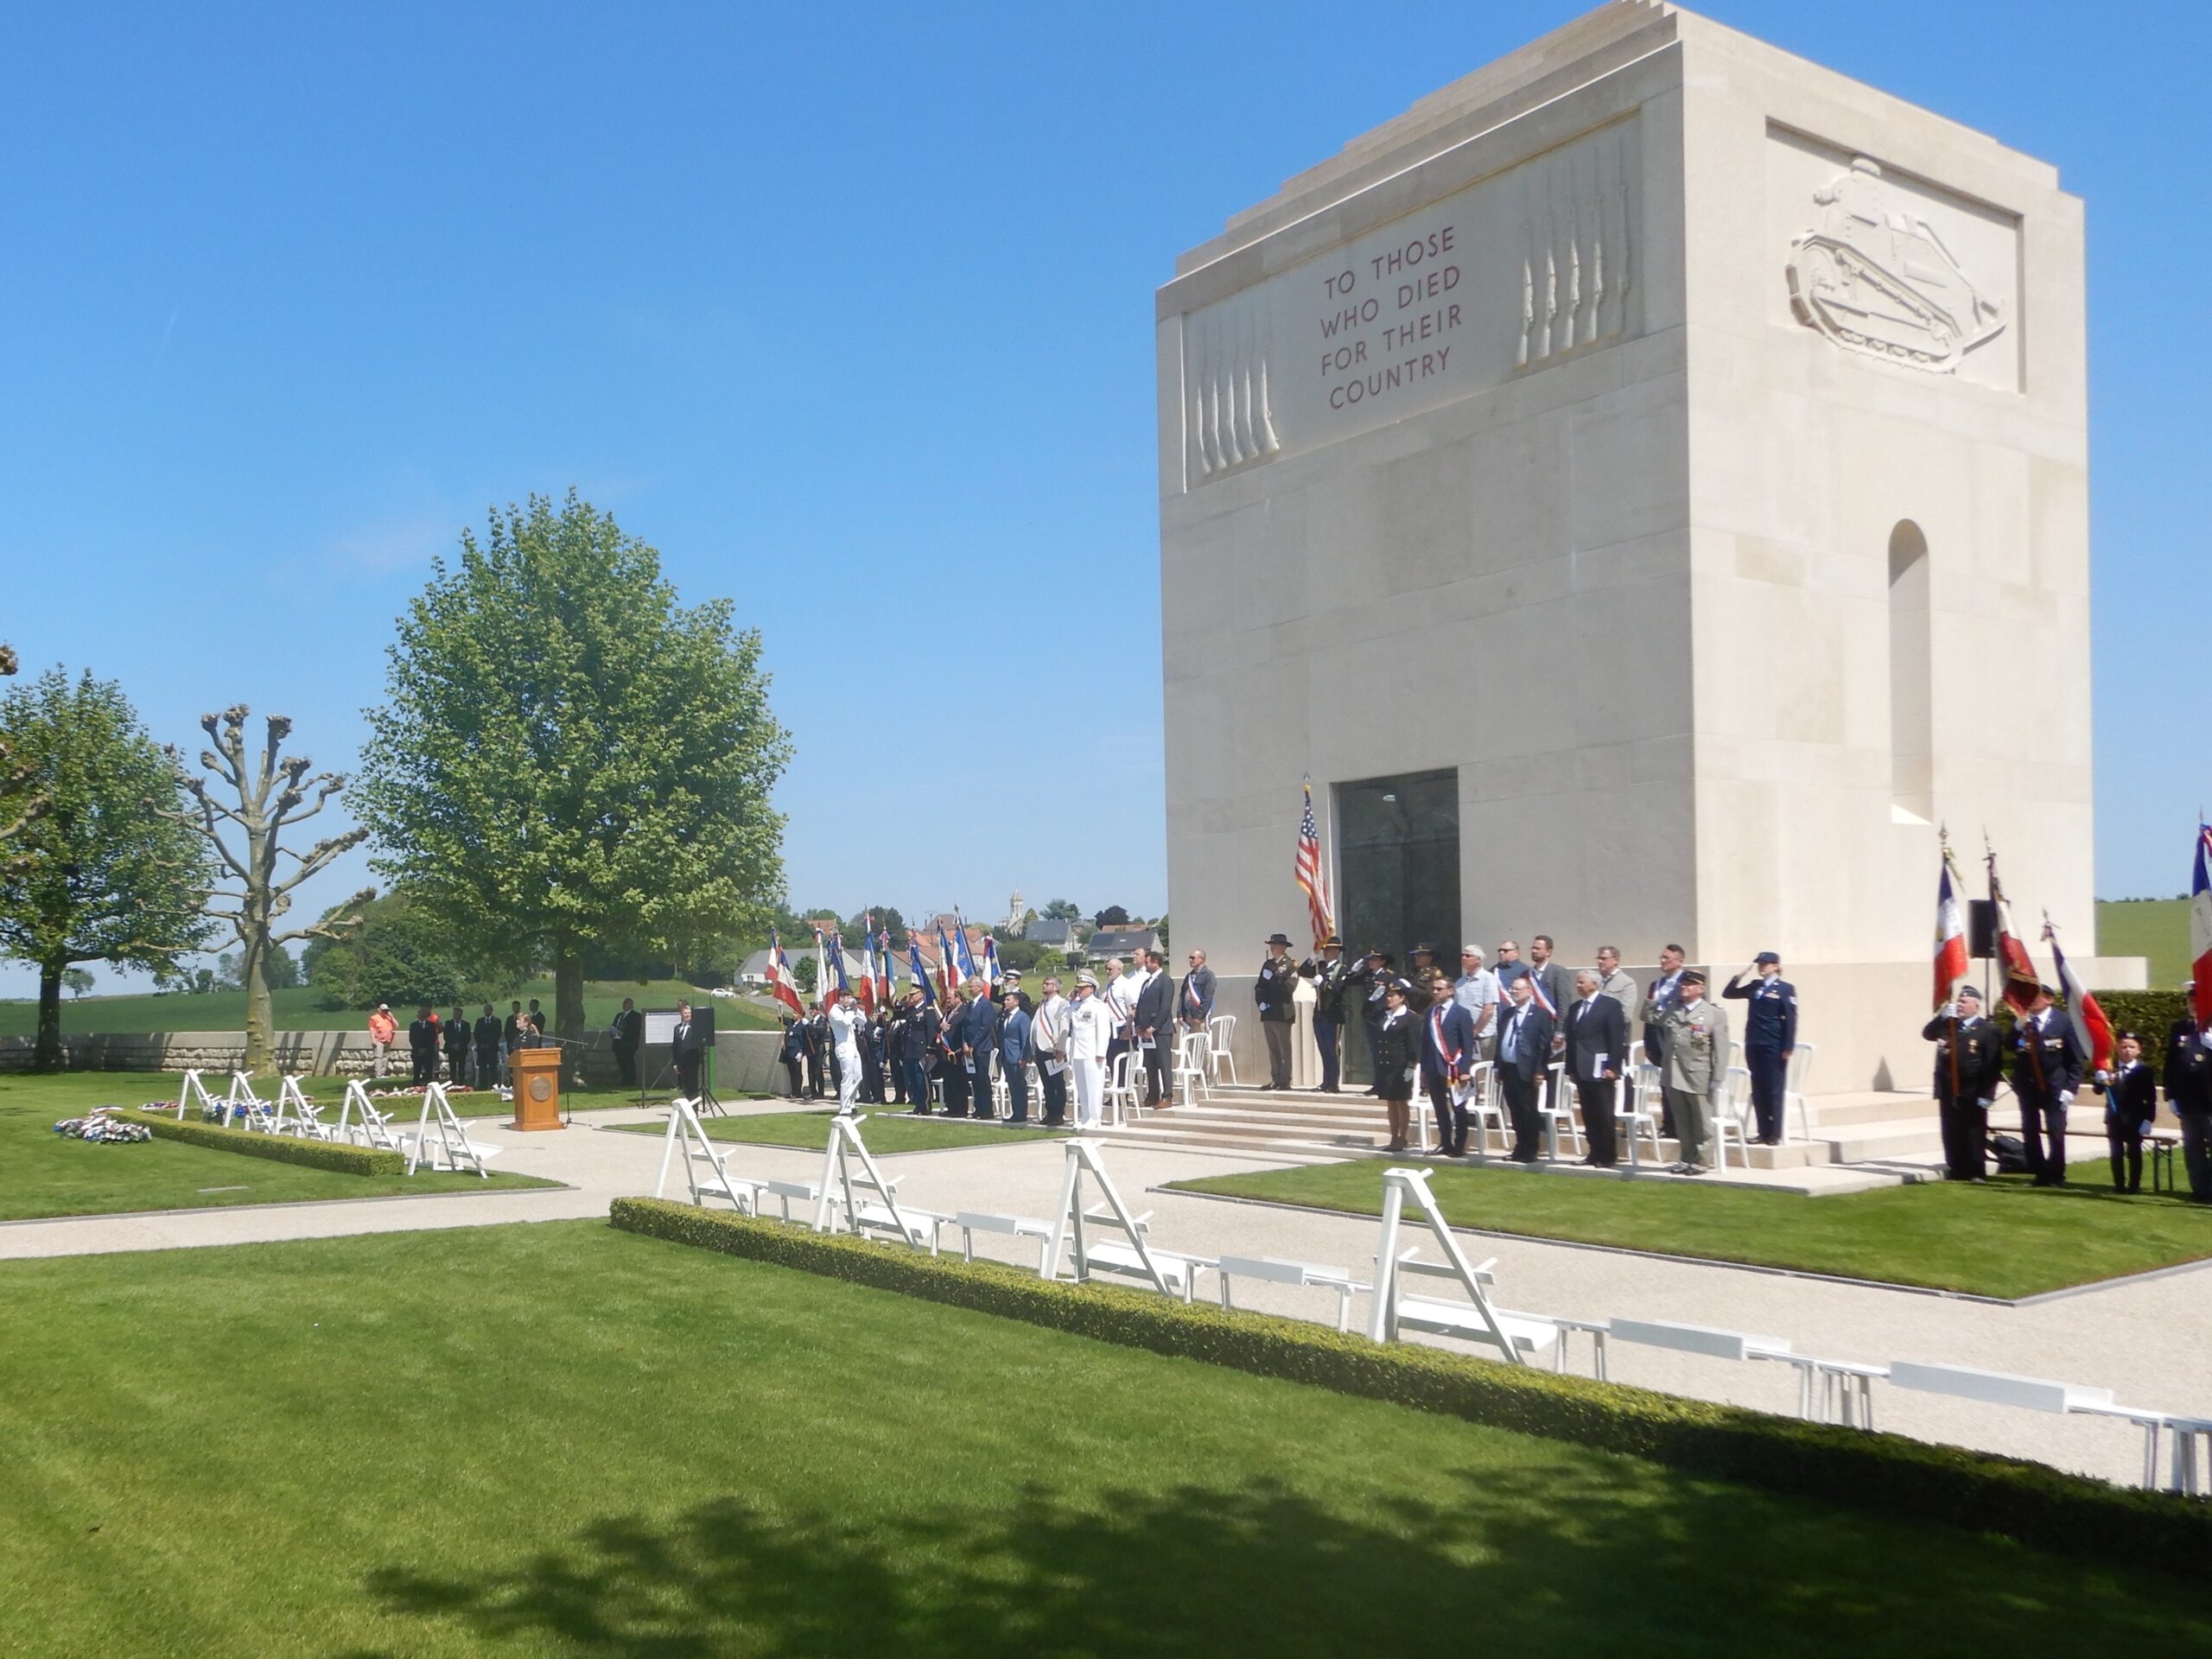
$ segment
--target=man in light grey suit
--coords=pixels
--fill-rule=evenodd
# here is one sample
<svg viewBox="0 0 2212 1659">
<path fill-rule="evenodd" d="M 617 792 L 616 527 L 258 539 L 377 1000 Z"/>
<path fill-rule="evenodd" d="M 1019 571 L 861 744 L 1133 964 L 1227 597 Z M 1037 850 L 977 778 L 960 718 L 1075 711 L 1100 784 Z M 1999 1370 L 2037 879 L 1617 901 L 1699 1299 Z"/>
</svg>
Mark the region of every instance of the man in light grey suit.
<svg viewBox="0 0 2212 1659">
<path fill-rule="evenodd" d="M 1727 1016 L 1719 1004 L 1705 1000 L 1705 976 L 1694 968 L 1681 969 L 1675 999 L 1658 1014 L 1662 1053 L 1662 1086 L 1678 1134 L 1681 1160 L 1671 1167 L 1675 1173 L 1695 1175 L 1708 1173 L 1707 1150 L 1725 1084 L 1731 1044 Z"/>
</svg>

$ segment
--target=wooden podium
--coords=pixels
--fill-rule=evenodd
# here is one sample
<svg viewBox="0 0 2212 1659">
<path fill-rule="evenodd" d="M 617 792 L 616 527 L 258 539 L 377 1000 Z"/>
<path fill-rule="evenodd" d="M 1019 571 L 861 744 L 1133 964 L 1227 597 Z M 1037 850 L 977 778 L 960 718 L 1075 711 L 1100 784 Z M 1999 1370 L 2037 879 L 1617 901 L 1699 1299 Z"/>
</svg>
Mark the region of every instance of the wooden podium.
<svg viewBox="0 0 2212 1659">
<path fill-rule="evenodd" d="M 514 1128 L 519 1130 L 556 1130 L 562 1128 L 560 1098 L 560 1076 L 563 1050 L 556 1045 L 514 1051 L 508 1058 L 513 1080 Z"/>
</svg>

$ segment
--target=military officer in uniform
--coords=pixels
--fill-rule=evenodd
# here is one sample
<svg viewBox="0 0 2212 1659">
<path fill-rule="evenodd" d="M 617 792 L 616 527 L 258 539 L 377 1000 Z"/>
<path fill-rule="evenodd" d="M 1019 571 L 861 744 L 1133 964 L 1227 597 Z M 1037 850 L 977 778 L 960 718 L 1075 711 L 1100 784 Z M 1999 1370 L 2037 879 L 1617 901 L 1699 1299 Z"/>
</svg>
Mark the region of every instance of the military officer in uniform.
<svg viewBox="0 0 2212 1659">
<path fill-rule="evenodd" d="M 2034 1185 L 2056 1186 L 2066 1184 L 2066 1111 L 2079 1087 L 2087 1057 L 2082 1053 L 2070 1021 L 2054 1007 L 2056 992 L 2049 986 L 2038 986 L 2028 1010 L 2014 1025 L 2012 1084 L 2020 1105 L 2023 1140 Z"/>
<path fill-rule="evenodd" d="M 1784 1093 L 1789 1063 L 1796 1045 L 1797 1000 L 1795 988 L 1781 977 L 1781 961 L 1776 951 L 1760 951 L 1751 967 L 1738 974 L 1723 990 L 1723 998 L 1745 1000 L 1749 1004 L 1743 1044 L 1758 1130 L 1756 1144 L 1776 1147 L 1782 1143 Z"/>
<path fill-rule="evenodd" d="M 1433 998 L 1433 980 L 1438 969 L 1435 963 L 1433 947 L 1427 943 L 1416 943 L 1408 952 L 1408 968 L 1403 977 L 1408 983 L 1407 1006 L 1418 1018 L 1425 1016 Z"/>
<path fill-rule="evenodd" d="M 1282 1090 L 1290 1088 L 1292 1071 L 1292 1026 L 1294 1017 L 1294 992 L 1297 976 L 1288 957 L 1290 940 L 1279 931 L 1265 941 L 1268 954 L 1260 969 L 1254 987 L 1259 1020 L 1267 1042 L 1271 1081 L 1262 1090 Z"/>
<path fill-rule="evenodd" d="M 1392 970 L 1395 959 L 1391 952 L 1377 949 L 1367 952 L 1360 966 L 1346 976 L 1347 990 L 1359 997 L 1371 1062 L 1376 1068 L 1374 1075 L 1380 1079 L 1377 1043 L 1380 1029 L 1386 1014 L 1386 995 L 1389 986 L 1403 983 Z M 1370 1086 L 1365 1092 L 1372 1096 L 1382 1093 L 1377 1086 Z"/>
<path fill-rule="evenodd" d="M 1339 1046 L 1344 1019 L 1348 971 L 1344 963 L 1341 939 L 1332 932 L 1320 941 L 1315 956 L 1306 960 L 1298 969 L 1300 976 L 1312 981 L 1317 994 L 1313 1017 L 1315 1039 L 1322 1070 L 1321 1092 L 1340 1093 Z"/>
<path fill-rule="evenodd" d="M 1726 1015 L 1719 1004 L 1705 1000 L 1706 980 L 1701 971 L 1684 967 L 1679 971 L 1675 998 L 1659 1013 L 1659 1045 L 1662 1054 L 1662 1087 L 1676 1128 L 1681 1156 L 1672 1173 L 1693 1175 L 1710 1173 L 1707 1159 L 1716 1107 L 1724 1089 L 1731 1039 Z"/>
<path fill-rule="evenodd" d="M 1936 1043 L 1933 1083 L 1949 1180 L 1980 1182 L 1986 1177 L 1986 1112 L 2003 1076 L 2003 1041 L 1995 1024 L 1984 1016 L 1981 993 L 1969 984 L 1960 987 L 1954 999 L 1923 1027 L 1923 1038 Z"/>
<path fill-rule="evenodd" d="M 2194 1202 L 2212 1205 L 2212 1031 L 2200 1030 L 2192 1018 L 2185 1017 L 2171 1027 L 2164 1054 L 2162 1083 L 2182 1130 L 2183 1159 Z"/>
</svg>

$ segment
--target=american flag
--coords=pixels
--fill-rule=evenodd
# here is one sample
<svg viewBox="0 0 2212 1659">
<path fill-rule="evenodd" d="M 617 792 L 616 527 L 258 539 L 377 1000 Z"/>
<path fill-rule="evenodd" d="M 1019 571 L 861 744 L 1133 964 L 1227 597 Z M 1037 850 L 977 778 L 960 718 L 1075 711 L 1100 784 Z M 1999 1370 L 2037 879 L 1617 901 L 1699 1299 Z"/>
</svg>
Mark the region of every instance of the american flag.
<svg viewBox="0 0 2212 1659">
<path fill-rule="evenodd" d="M 1335 931 L 1332 907 L 1313 809 L 1310 777 L 1304 785 L 1304 803 L 1294 863 L 1294 880 L 1306 896 L 1311 925 L 1316 946 Z"/>
</svg>

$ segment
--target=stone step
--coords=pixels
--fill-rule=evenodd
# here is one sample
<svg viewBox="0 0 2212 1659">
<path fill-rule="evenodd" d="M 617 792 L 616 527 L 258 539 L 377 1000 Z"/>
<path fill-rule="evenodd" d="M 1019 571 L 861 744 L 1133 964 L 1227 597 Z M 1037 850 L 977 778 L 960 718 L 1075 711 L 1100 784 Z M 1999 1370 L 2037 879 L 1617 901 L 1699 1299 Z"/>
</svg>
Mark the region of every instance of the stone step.
<svg viewBox="0 0 2212 1659">
<path fill-rule="evenodd" d="M 1816 1134 L 1822 1128 L 1846 1124 L 1923 1119 L 1932 1115 L 1933 1104 L 1927 1096 L 1897 1092 L 1885 1092 L 1842 1096 L 1815 1096 L 1808 1102 L 1808 1114 Z"/>
</svg>

